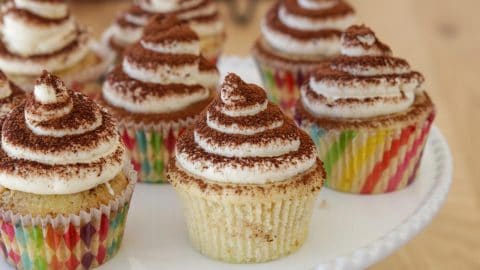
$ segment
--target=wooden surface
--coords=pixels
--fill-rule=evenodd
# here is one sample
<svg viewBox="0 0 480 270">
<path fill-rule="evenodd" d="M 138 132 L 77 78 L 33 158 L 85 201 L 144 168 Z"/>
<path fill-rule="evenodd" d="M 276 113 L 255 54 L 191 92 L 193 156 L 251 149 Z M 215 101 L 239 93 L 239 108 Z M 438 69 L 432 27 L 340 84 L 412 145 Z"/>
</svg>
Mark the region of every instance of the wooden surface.
<svg viewBox="0 0 480 270">
<path fill-rule="evenodd" d="M 371 269 L 453 269 L 457 270 L 470 269 L 480 269 L 480 178 L 480 166 L 477 155 L 480 155 L 480 141 L 474 134 L 480 131 L 480 19 L 478 15 L 480 8 L 480 0 L 459 0 L 455 1 L 435 0 L 350 0 L 358 12 L 361 22 L 365 22 L 373 28 L 381 39 L 392 47 L 395 55 L 408 59 L 411 65 L 423 73 L 427 80 L 427 89 L 437 105 L 438 115 L 436 122 L 448 140 L 454 157 L 454 180 L 452 189 L 445 205 L 431 225 L 412 241 L 400 250 Z M 73 5 L 73 11 L 81 22 L 90 26 L 97 37 L 111 21 L 117 11 L 128 5 L 129 1 L 92 1 L 78 0 Z M 225 54 L 247 55 L 251 45 L 258 34 L 260 17 L 271 2 L 262 0 L 252 22 L 245 26 L 233 25 L 225 6 L 221 6 L 226 20 L 228 38 Z"/>
</svg>

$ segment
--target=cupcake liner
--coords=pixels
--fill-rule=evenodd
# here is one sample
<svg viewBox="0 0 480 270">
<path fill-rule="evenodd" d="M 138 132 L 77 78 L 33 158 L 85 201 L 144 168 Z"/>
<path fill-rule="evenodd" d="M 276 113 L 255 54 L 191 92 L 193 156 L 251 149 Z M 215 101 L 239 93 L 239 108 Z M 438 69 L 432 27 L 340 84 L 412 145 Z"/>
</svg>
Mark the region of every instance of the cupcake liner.
<svg viewBox="0 0 480 270">
<path fill-rule="evenodd" d="M 395 125 L 376 129 L 340 130 L 326 130 L 314 124 L 308 123 L 301 123 L 302 128 L 308 132 L 316 144 L 319 157 L 324 163 L 327 176 L 325 186 L 343 192 L 367 194 L 385 193 L 403 189 L 414 181 L 416 173 L 434 116 L 433 111 L 423 116 L 415 123 L 399 123 Z"/>
<path fill-rule="evenodd" d="M 289 116 L 292 117 L 294 113 L 294 107 L 300 95 L 299 90 L 304 81 L 308 78 L 311 70 L 299 67 L 282 65 L 267 62 L 266 60 L 256 57 L 256 61 L 264 86 L 267 91 L 268 97 L 271 101 L 279 105 L 284 112 Z"/>
<path fill-rule="evenodd" d="M 289 254 L 300 248 L 306 239 L 313 208 L 314 196 L 307 196 L 295 198 L 286 197 L 282 200 L 263 201 L 259 200 L 243 204 L 227 201 L 211 199 L 206 196 L 199 197 L 186 192 L 178 192 L 184 205 L 189 237 L 194 247 L 203 254 L 212 258 L 232 263 L 250 263 L 270 261 Z"/>
<path fill-rule="evenodd" d="M 183 204 L 189 237 L 194 248 L 204 255 L 219 260 L 231 263 L 256 263 L 270 261 L 287 255 L 294 252 L 302 246 L 307 237 L 315 199 L 320 190 L 324 175 L 320 160 L 318 166 L 300 176 L 282 182 L 257 185 L 244 185 L 203 181 L 187 174 L 174 163 L 170 164 L 169 173 L 169 178 Z"/>
<path fill-rule="evenodd" d="M 183 121 L 166 123 L 166 122 L 159 123 L 155 125 L 147 125 L 142 123 L 136 124 L 132 124 L 120 121 L 119 126 L 121 136 L 131 159 L 131 162 L 134 168 L 138 173 L 138 178 L 139 182 L 157 183 L 166 183 L 165 170 L 171 157 L 173 157 L 175 152 L 175 145 L 178 137 L 188 125 L 192 124 L 194 120 L 192 117 Z"/>
<path fill-rule="evenodd" d="M 82 211 L 78 215 L 36 216 L 16 214 L 11 211 L 0 210 L 0 252 L 6 258 L 7 262 L 17 269 L 90 269 L 103 264 L 114 256 L 119 249 L 122 241 L 126 218 L 136 181 L 136 174 L 130 165 L 124 167 L 124 172 L 130 182 L 122 195 L 116 198 L 106 205 L 102 205 L 98 208 L 92 208 L 88 212 Z"/>
</svg>

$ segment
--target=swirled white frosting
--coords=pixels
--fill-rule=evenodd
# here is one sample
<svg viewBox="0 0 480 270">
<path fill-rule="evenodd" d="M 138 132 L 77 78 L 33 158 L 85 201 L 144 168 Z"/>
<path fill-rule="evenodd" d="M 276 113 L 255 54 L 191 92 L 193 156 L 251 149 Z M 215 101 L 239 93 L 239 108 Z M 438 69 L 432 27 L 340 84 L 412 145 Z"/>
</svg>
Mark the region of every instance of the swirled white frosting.
<svg viewBox="0 0 480 270">
<path fill-rule="evenodd" d="M 0 170 L 0 185 L 7 188 L 35 194 L 70 194 L 84 191 L 113 179 L 121 170 L 125 161 L 125 151 L 115 127 L 110 117 L 95 104 L 79 93 L 67 90 L 63 82 L 51 74 L 44 72 L 37 82 L 33 93 L 26 102 L 25 106 L 17 107 L 16 110 L 25 110 L 23 115 L 19 113 L 12 113 L 7 116 L 1 138 L 1 149 L 11 159 L 23 160 L 39 170 L 32 171 L 25 175 L 18 171 Z M 12 125 L 24 125 L 24 129 L 18 128 L 25 133 L 19 137 L 14 134 L 10 134 Z M 85 135 L 96 138 L 95 142 L 90 141 L 82 146 L 82 139 Z M 56 139 L 64 145 L 68 136 L 70 143 L 64 148 L 55 146 Z M 30 137 L 32 142 L 20 139 Z M 38 147 L 35 141 L 40 141 L 42 146 Z M 24 120 L 24 124 L 14 122 Z M 60 124 L 62 120 L 70 123 Z M 44 170 L 42 166 L 51 166 Z M 48 150 L 45 145 L 51 145 Z M 100 133 L 94 137 L 93 133 Z M 83 113 L 88 110 L 87 116 Z"/>
<path fill-rule="evenodd" d="M 220 97 L 215 100 L 197 122 L 194 129 L 186 132 L 177 145 L 176 160 L 178 165 L 190 173 L 210 181 L 247 184 L 260 184 L 283 181 L 302 173 L 313 167 L 316 161 L 316 153 L 314 145 L 307 135 L 298 129 L 293 122 L 282 114 L 279 108 L 267 101 L 265 91 L 258 86 L 247 84 L 234 74 L 229 74 L 221 86 Z"/>
<path fill-rule="evenodd" d="M 271 47 L 281 51 L 295 55 L 299 54 L 332 56 L 338 54 L 340 43 L 339 36 L 331 33 L 333 31 L 342 31 L 352 24 L 356 20 L 352 9 L 341 0 L 323 1 L 299 0 L 282 1 L 271 9 L 262 22 L 261 27 L 262 36 Z M 342 5 L 342 10 L 336 7 Z M 297 10 L 297 12 L 292 12 L 292 9 Z M 308 38 L 298 36 L 310 36 Z M 298 10 L 303 10 L 299 14 Z M 325 34 L 321 34 L 322 30 Z"/>
<path fill-rule="evenodd" d="M 66 17 L 68 14 L 68 8 L 67 3 L 63 2 L 50 2 L 46 1 L 28 0 L 14 0 L 16 6 L 23 9 L 27 10 L 32 13 L 46 18 L 53 19 L 58 19 Z"/>
<path fill-rule="evenodd" d="M 210 97 L 211 90 L 215 88 L 218 82 L 218 72 L 214 67 L 202 68 L 205 62 L 200 55 L 200 46 L 198 36 L 185 24 L 179 25 L 174 17 L 169 17 L 160 24 L 169 24 L 151 33 L 146 32 L 144 37 L 126 52 L 120 70 L 117 68 L 106 81 L 103 88 L 103 97 L 112 105 L 135 113 L 165 113 L 179 111 L 187 107 Z M 176 85 L 171 87 L 177 89 L 181 88 L 193 90 L 190 91 L 173 92 L 161 95 L 138 90 L 138 88 L 153 88 L 156 83 L 159 88 L 168 89 L 168 85 Z M 114 79 L 116 73 L 124 74 L 130 78 L 120 82 L 119 79 Z M 144 95 L 139 99 L 140 91 Z M 158 23 L 153 19 L 151 23 Z"/>
<path fill-rule="evenodd" d="M 388 47 L 377 40 L 373 31 L 364 26 L 352 26 L 346 30 L 342 38 L 342 48 L 343 56 L 332 60 L 329 64 L 319 69 L 301 89 L 301 99 L 306 108 L 314 114 L 318 116 L 341 118 L 361 118 L 392 114 L 406 110 L 413 104 L 416 95 L 421 89 L 423 78 L 419 73 L 412 71 L 406 61 L 390 56 L 391 52 Z"/>
<path fill-rule="evenodd" d="M 220 35 L 224 32 L 224 24 L 217 15 L 218 9 L 214 1 L 208 0 L 196 0 L 184 1 L 166 0 L 168 1 L 160 0 L 151 1 L 145 0 L 141 0 L 137 2 L 138 7 L 131 7 L 131 9 L 139 9 L 144 11 L 143 16 L 136 14 L 130 10 L 123 13 L 109 29 L 106 33 L 106 37 L 112 39 L 117 44 L 121 46 L 126 46 L 139 40 L 141 36 L 144 27 L 148 22 L 151 14 L 176 15 L 179 20 L 189 23 L 192 28 L 201 38 Z M 128 25 L 119 23 L 120 20 L 128 23 Z"/>
<path fill-rule="evenodd" d="M 65 69 L 72 66 L 85 57 L 89 50 L 90 41 L 87 32 L 79 27 L 69 12 L 65 2 L 47 2 L 27 0 L 16 0 L 7 6 L 3 14 L 1 31 L 2 35 L 2 41 L 10 55 L 0 55 L 0 68 L 6 72 L 14 74 L 37 75 L 45 68 L 53 72 Z"/>
</svg>

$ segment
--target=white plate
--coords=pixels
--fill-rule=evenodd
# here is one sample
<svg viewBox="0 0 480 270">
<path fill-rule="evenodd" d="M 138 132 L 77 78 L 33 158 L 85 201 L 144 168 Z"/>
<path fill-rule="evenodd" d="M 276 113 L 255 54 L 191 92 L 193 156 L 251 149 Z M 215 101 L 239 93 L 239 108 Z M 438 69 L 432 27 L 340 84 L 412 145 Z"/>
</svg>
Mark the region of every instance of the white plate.
<svg viewBox="0 0 480 270">
<path fill-rule="evenodd" d="M 308 240 L 299 251 L 287 257 L 269 263 L 245 265 L 231 265 L 211 260 L 197 253 L 189 244 L 181 208 L 172 188 L 167 185 L 159 185 L 139 184 L 136 189 L 129 214 L 127 226 L 122 248 L 114 259 L 100 269 L 131 270 L 162 269 L 246 269 L 250 270 L 265 269 L 363 269 L 382 259 L 407 242 L 431 221 L 446 198 L 452 180 L 452 160 L 447 143 L 437 128 L 433 127 L 430 134 L 416 181 L 405 190 L 383 195 L 351 195 L 323 189 L 315 206 Z M 221 67 L 231 67 L 252 82 L 258 80 L 258 75 L 252 74 L 253 69 L 251 60 L 243 60 L 227 58 L 221 61 Z M 4 262 L 0 260 L 0 269 L 8 269 Z"/>
</svg>

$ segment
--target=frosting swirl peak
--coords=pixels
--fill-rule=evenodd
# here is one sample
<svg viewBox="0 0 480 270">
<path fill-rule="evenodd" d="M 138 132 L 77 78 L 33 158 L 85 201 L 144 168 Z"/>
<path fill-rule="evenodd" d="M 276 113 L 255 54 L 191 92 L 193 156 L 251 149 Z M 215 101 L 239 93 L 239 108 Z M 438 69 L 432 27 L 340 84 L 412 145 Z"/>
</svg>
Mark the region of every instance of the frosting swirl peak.
<svg viewBox="0 0 480 270">
<path fill-rule="evenodd" d="M 316 154 L 314 145 L 307 135 L 296 127 L 292 120 L 285 116 L 276 105 L 269 102 L 263 89 L 256 85 L 244 83 L 236 74 L 229 74 L 222 85 L 220 91 L 220 96 L 213 101 L 197 122 L 194 127 L 186 131 L 184 136 L 179 139 L 177 146 L 176 159 L 179 165 L 191 173 L 211 181 L 241 183 L 263 183 L 281 181 L 305 171 L 312 167 L 316 161 Z"/>
<path fill-rule="evenodd" d="M 158 15 L 151 20 L 141 40 L 126 50 L 122 64 L 116 68 L 108 75 L 103 88 L 103 97 L 112 105 L 134 113 L 166 113 L 179 111 L 193 104 L 210 98 L 212 90 L 216 87 L 219 75 L 215 66 L 208 63 L 200 54 L 200 45 L 198 36 L 187 24 L 179 23 L 175 17 Z"/>
<path fill-rule="evenodd" d="M 124 149 L 112 118 L 96 104 L 80 93 L 69 90 L 59 78 L 44 71 L 40 78 L 36 82 L 34 92 L 28 95 L 25 103 L 17 107 L 6 116 L 1 129 L 0 170 L 0 185 L 10 189 L 39 194 L 66 194 L 75 193 L 87 190 L 112 179 L 118 174 L 123 166 L 125 158 Z"/>
<path fill-rule="evenodd" d="M 341 32 L 354 22 L 354 9 L 343 0 L 281 0 L 269 10 L 262 24 L 261 30 L 264 39 L 269 46 L 288 54 L 297 55 L 320 55 L 326 57 L 338 54 Z"/>
<path fill-rule="evenodd" d="M 306 108 L 317 116 L 348 118 L 371 117 L 390 114 L 403 111 L 413 104 L 416 94 L 422 90 L 423 77 L 420 73 L 411 70 L 408 62 L 402 59 L 393 57 L 390 48 L 378 40 L 372 30 L 363 25 L 349 27 L 342 36 L 342 43 L 341 47 L 342 55 L 321 66 L 310 79 L 301 89 L 301 99 Z"/>
</svg>

